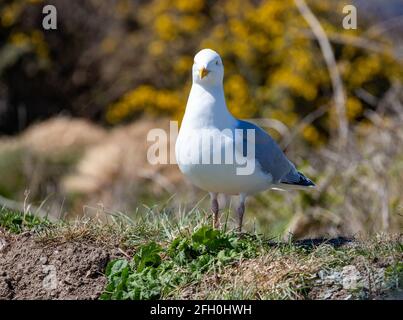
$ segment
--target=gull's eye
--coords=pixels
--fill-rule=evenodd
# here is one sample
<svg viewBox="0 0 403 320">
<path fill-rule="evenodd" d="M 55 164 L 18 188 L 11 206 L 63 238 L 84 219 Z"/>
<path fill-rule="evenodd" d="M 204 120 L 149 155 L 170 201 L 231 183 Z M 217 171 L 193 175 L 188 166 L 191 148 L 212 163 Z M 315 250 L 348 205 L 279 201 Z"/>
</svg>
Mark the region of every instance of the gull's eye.
<svg viewBox="0 0 403 320">
<path fill-rule="evenodd" d="M 217 60 L 215 64 L 218 65 L 219 65 L 219 61 Z"/>
</svg>

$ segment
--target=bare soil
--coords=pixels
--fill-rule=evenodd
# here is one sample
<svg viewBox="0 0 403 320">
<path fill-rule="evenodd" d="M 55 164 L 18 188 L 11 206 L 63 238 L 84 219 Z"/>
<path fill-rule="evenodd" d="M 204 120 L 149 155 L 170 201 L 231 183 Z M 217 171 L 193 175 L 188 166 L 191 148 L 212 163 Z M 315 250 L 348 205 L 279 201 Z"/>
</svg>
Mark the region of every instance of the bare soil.
<svg viewBox="0 0 403 320">
<path fill-rule="evenodd" d="M 104 289 L 106 279 L 103 273 L 109 260 L 120 255 L 116 249 L 103 248 L 90 241 L 81 240 L 77 242 L 43 242 L 31 233 L 15 235 L 0 229 L 0 299 L 97 299 Z"/>
</svg>

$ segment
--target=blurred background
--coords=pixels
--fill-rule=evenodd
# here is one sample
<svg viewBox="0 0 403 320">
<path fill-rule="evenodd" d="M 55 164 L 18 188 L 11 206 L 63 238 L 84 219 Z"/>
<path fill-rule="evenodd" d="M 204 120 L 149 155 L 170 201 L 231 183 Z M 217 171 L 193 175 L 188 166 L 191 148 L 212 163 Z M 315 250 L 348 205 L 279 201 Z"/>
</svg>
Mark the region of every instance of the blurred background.
<svg viewBox="0 0 403 320">
<path fill-rule="evenodd" d="M 270 132 L 294 162 L 319 185 L 316 192 L 265 192 L 250 200 L 245 229 L 276 235 L 292 233 L 297 237 L 352 235 L 403 231 L 403 81 L 403 0 L 305 1 L 326 34 L 325 39 L 318 39 L 317 33 L 293 0 L 193 0 L 82 0 L 78 1 L 0 0 L 0 206 L 22 209 L 29 207 L 57 218 L 72 218 L 102 212 L 123 212 L 129 216 L 145 214 L 150 210 L 173 215 L 191 210 L 196 204 L 208 212 L 208 201 L 204 193 L 191 187 L 183 178 L 175 165 L 150 166 L 147 161 L 147 133 L 154 128 L 169 129 L 169 120 L 181 120 L 191 84 L 190 72 L 194 54 L 202 48 L 209 47 L 219 52 L 225 64 L 225 87 L 228 106 L 236 117 L 256 120 Z M 348 3 L 357 7 L 358 29 L 343 29 L 343 8 Z M 57 30 L 44 30 L 42 9 L 49 3 L 57 8 Z M 333 69 L 327 64 L 320 43 L 329 40 L 337 65 Z M 339 100 L 335 96 L 333 73 L 340 79 Z M 343 144 L 343 125 L 349 128 Z"/>
</svg>

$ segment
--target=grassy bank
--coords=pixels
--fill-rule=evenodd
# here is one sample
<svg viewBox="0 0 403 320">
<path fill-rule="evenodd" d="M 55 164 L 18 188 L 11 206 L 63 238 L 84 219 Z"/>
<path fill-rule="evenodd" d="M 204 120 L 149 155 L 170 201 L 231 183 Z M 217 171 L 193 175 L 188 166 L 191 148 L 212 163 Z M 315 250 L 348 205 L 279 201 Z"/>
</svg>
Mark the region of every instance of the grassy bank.
<svg viewBox="0 0 403 320">
<path fill-rule="evenodd" d="M 377 235 L 369 239 L 348 239 L 344 238 L 292 241 L 284 242 L 257 234 L 244 234 L 240 236 L 231 230 L 217 231 L 211 229 L 208 216 L 197 209 L 185 216 L 175 217 L 162 213 L 151 214 L 132 221 L 121 215 L 110 215 L 107 224 L 83 218 L 74 222 L 62 222 L 54 223 L 25 214 L 6 210 L 0 212 L 0 270 L 0 293 L 6 298 L 32 297 L 37 298 L 124 299 L 294 299 L 375 299 L 401 296 L 403 276 L 403 241 L 400 235 Z M 57 283 L 50 287 L 43 284 L 48 274 L 43 274 L 44 266 L 54 266 Z M 25 268 L 39 271 L 23 274 L 23 267 L 20 274 L 15 266 L 21 264 L 23 259 Z M 27 281 L 33 288 L 44 287 L 40 290 L 27 290 Z"/>
</svg>

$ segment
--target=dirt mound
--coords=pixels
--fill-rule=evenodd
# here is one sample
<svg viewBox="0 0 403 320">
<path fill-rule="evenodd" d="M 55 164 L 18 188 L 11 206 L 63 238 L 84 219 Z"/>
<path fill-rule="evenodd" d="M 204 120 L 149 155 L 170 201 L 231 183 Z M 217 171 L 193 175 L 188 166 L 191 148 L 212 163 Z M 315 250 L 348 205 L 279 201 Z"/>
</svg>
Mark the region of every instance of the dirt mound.
<svg viewBox="0 0 403 320">
<path fill-rule="evenodd" d="M 18 235 L 13 235 L 0 230 L 0 299 L 97 299 L 102 292 L 106 282 L 103 272 L 109 260 L 119 255 L 115 249 L 107 249 L 86 241 L 64 243 L 58 242 L 44 243 L 39 241 L 35 236 L 29 233 Z"/>
</svg>

